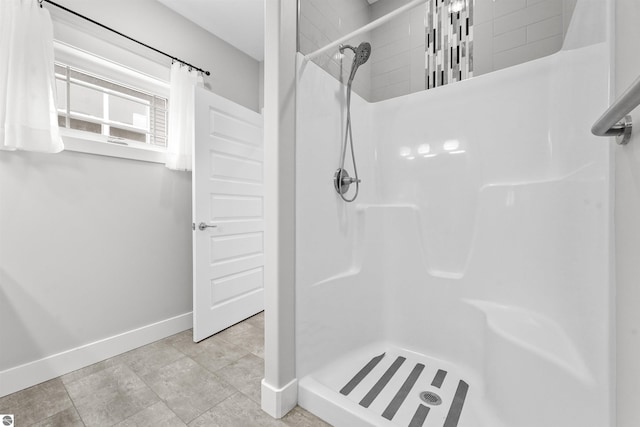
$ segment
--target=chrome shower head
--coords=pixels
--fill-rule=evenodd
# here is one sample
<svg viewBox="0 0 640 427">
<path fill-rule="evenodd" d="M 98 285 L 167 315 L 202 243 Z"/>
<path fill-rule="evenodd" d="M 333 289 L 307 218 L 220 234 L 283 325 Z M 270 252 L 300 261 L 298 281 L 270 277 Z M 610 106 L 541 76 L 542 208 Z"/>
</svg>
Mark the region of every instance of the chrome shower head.
<svg viewBox="0 0 640 427">
<path fill-rule="evenodd" d="M 339 44 L 339 51 L 342 55 L 345 49 L 351 49 L 354 53 L 354 62 L 353 62 L 355 66 L 359 66 L 367 62 L 370 56 L 371 52 L 371 47 L 370 43 L 366 42 L 362 42 L 356 47 L 349 45 Z"/>
<path fill-rule="evenodd" d="M 367 62 L 371 54 L 371 47 L 370 43 L 366 42 L 362 42 L 354 51 L 355 55 L 354 59 L 354 63 L 359 66 Z"/>
<path fill-rule="evenodd" d="M 351 70 L 350 75 L 348 82 L 350 84 L 355 76 L 356 71 L 360 65 L 362 65 L 367 62 L 371 54 L 371 47 L 370 43 L 366 42 L 362 42 L 356 47 L 348 45 L 339 45 L 339 52 L 343 53 L 345 49 L 349 49 L 354 52 L 354 56 Z"/>
</svg>

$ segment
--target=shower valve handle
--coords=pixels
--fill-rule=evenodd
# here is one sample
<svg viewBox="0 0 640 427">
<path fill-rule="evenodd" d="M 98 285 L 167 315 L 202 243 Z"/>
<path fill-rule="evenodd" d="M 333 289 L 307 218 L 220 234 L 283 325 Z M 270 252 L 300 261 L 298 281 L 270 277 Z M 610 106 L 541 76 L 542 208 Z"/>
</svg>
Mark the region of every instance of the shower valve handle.
<svg viewBox="0 0 640 427">
<path fill-rule="evenodd" d="M 361 181 L 361 180 L 354 177 L 350 177 L 346 176 L 344 177 L 342 177 L 342 184 L 345 185 L 349 185 L 355 183 L 360 183 Z"/>
<path fill-rule="evenodd" d="M 355 183 L 358 184 L 362 181 L 359 179 L 354 177 L 350 177 L 345 169 L 339 168 L 334 175 L 334 187 L 336 191 L 340 194 L 345 194 L 348 190 L 351 184 Z"/>
</svg>

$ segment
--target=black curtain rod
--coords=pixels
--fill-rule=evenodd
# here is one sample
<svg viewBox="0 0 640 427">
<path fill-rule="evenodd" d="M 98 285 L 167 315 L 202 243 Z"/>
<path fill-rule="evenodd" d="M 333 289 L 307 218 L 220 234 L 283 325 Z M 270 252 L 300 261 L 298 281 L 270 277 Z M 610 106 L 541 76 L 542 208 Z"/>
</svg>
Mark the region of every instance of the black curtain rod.
<svg viewBox="0 0 640 427">
<path fill-rule="evenodd" d="M 114 33 L 136 43 L 172 59 L 172 61 L 176 61 L 181 63 L 193 69 L 201 72 L 208 76 L 210 75 L 210 71 L 206 71 L 178 58 L 168 54 L 122 33 L 116 30 L 98 22 L 90 18 L 85 16 L 65 7 L 50 0 L 39 0 L 40 6 L 41 8 L 43 1 L 59 8 L 74 15 L 90 22 Z"/>
</svg>

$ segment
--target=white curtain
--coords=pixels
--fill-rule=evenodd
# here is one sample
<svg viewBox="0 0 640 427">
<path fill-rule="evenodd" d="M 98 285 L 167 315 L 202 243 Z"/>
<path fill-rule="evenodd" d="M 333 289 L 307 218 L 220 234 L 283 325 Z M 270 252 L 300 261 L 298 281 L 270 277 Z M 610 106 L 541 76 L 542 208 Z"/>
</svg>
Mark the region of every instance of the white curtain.
<svg viewBox="0 0 640 427">
<path fill-rule="evenodd" d="M 192 170 L 192 163 L 194 136 L 194 87 L 204 81 L 197 71 L 189 71 L 189 67 L 177 62 L 172 65 L 171 72 L 169 107 L 169 121 L 166 165 L 169 169 L 188 171 Z"/>
<path fill-rule="evenodd" d="M 56 93 L 53 51 L 53 28 L 49 13 L 46 8 L 40 8 L 37 0 L 0 0 L 0 150 L 22 150 L 54 153 L 62 151 L 64 147 L 59 132 L 56 105 Z"/>
</svg>

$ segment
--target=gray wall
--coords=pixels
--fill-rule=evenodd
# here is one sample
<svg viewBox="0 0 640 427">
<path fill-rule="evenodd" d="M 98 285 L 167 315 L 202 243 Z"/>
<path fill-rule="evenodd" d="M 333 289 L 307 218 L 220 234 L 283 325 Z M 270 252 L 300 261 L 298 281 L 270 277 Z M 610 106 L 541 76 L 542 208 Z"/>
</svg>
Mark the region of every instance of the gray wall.
<svg viewBox="0 0 640 427">
<path fill-rule="evenodd" d="M 191 311 L 191 175 L 186 173 L 170 171 L 160 164 L 70 152 L 47 154 L 0 151 L 0 343 L 0 371 Z"/>
<path fill-rule="evenodd" d="M 191 173 L 170 171 L 160 164 L 71 152 L 66 151 L 56 155 L 0 151 L 0 371 L 192 311 L 191 232 Z M 213 76 L 207 79 L 213 91 L 253 110 L 259 107 L 259 63 L 153 0 L 57 0 L 62 4 L 156 47 L 212 71 Z M 90 26 L 87 31 L 168 66 L 169 60 Z"/>
<path fill-rule="evenodd" d="M 637 406 L 640 401 L 640 304 L 640 216 L 640 132 L 634 128 L 634 135 L 626 147 L 615 147 L 615 216 L 617 304 L 617 373 L 618 427 L 635 427 L 640 425 L 640 411 Z M 616 44 L 615 85 L 618 96 L 640 75 L 640 58 L 637 54 L 640 44 L 640 3 L 636 0 L 616 0 Z M 640 109 L 636 108 L 632 114 L 635 123 L 640 123 Z"/>
<path fill-rule="evenodd" d="M 245 54 L 219 38 L 209 33 L 155 0 L 57 0 L 60 4 L 109 26 L 153 47 L 166 52 L 201 68 L 211 71 L 211 76 L 205 77 L 205 81 L 214 92 L 237 103 L 255 111 L 259 111 L 259 62 Z M 57 19 L 70 20 L 86 32 L 160 63 L 170 65 L 170 59 L 89 23 L 86 24 L 53 6 L 48 6 Z"/>
</svg>

